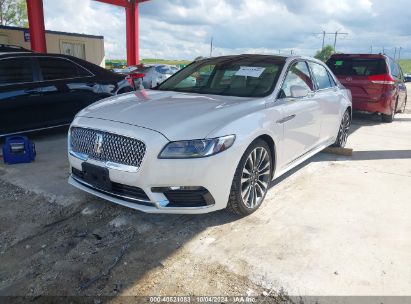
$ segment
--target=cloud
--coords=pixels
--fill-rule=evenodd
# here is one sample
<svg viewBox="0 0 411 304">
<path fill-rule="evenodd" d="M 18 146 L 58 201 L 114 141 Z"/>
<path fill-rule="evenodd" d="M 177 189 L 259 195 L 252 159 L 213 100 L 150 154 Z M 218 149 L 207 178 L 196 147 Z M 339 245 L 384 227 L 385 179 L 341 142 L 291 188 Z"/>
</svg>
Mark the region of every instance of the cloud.
<svg viewBox="0 0 411 304">
<path fill-rule="evenodd" d="M 210 38 L 214 39 L 213 55 L 248 53 L 288 53 L 292 51 L 304 55 L 312 55 L 321 47 L 322 37 L 314 34 L 322 31 L 333 32 L 339 30 L 349 34 L 338 36 L 337 50 L 347 52 L 369 52 L 372 45 L 374 51 L 381 51 L 383 47 L 389 52 L 394 52 L 394 48 L 402 46 L 404 55 L 411 57 L 411 10 L 405 9 L 409 5 L 407 0 L 386 1 L 382 0 L 316 0 L 152 0 L 140 4 L 140 57 L 147 58 L 192 59 L 198 56 L 208 56 L 210 51 Z M 105 35 L 106 56 L 112 58 L 125 58 L 125 18 L 124 9 L 88 0 L 44 0 L 46 24 L 47 29 Z M 326 35 L 326 43 L 334 44 L 334 35 Z"/>
</svg>

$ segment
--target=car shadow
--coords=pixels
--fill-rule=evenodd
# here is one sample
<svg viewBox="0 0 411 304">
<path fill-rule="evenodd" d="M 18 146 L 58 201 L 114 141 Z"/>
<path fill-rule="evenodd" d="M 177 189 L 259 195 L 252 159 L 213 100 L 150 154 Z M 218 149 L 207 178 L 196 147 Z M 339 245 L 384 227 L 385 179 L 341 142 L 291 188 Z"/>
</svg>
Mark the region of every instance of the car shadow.
<svg viewBox="0 0 411 304">
<path fill-rule="evenodd" d="M 67 129 L 31 133 L 29 136 L 39 147 L 39 160 L 31 164 L 7 166 L 0 164 L 0 169 L 7 171 L 7 177 L 0 178 L 0 192 L 11 192 L 10 198 L 2 195 L 0 207 L 0 220 L 4 229 L 0 235 L 0 242 L 7 236 L 0 249 L 2 258 L 0 269 L 1 295 L 28 296 L 94 296 L 98 295 L 115 296 L 128 289 L 137 287 L 140 295 L 144 290 L 144 278 L 154 271 L 161 273 L 167 268 L 166 263 L 168 258 L 175 255 L 196 236 L 207 230 L 239 220 L 239 217 L 224 210 L 202 215 L 148 214 L 117 205 L 84 193 L 67 184 L 67 175 L 62 176 L 58 174 L 50 176 L 50 170 L 68 171 L 65 140 Z M 35 177 L 46 184 L 53 178 L 53 186 L 63 193 L 71 193 L 72 203 L 62 203 L 54 196 L 45 196 L 36 189 L 32 191 L 30 185 L 22 188 L 11 183 L 16 177 L 29 174 L 28 169 L 37 171 Z M 23 231 L 20 227 L 23 222 L 32 228 Z M 197 271 L 206 271 L 201 262 Z M 53 168 L 44 170 L 45 163 Z M 109 302 L 111 298 L 103 298 L 102 302 Z M 204 245 L 203 250 L 207 250 L 208 245 Z M 7 281 L 2 280 L 7 276 Z M 30 177 L 26 181 L 30 183 Z"/>
</svg>

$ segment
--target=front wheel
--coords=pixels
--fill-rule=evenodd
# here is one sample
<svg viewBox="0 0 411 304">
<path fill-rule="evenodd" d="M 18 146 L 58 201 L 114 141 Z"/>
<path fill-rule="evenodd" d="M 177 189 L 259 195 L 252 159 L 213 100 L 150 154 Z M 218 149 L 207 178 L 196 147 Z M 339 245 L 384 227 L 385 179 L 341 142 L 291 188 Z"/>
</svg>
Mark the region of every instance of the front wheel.
<svg viewBox="0 0 411 304">
<path fill-rule="evenodd" d="M 247 148 L 238 165 L 232 183 L 227 209 L 232 212 L 238 215 L 243 216 L 249 215 L 258 209 L 262 203 L 266 195 L 271 181 L 272 163 L 271 151 L 266 142 L 262 140 L 256 140 Z"/>
<path fill-rule="evenodd" d="M 336 141 L 333 145 L 335 147 L 341 147 L 341 148 L 345 147 L 345 145 L 347 141 L 350 128 L 351 124 L 351 115 L 348 109 L 347 109 L 344 114 L 340 124 L 339 130 Z"/>
</svg>

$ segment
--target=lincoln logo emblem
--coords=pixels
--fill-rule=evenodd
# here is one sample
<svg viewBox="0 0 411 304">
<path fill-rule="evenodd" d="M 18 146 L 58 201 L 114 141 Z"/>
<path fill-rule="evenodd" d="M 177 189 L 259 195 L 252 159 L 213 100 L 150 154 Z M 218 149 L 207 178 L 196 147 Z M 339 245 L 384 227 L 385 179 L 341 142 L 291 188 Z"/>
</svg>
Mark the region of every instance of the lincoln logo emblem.
<svg viewBox="0 0 411 304">
<path fill-rule="evenodd" d="M 102 150 L 103 140 L 103 135 L 101 134 L 96 134 L 96 137 L 94 145 L 94 152 L 97 154 L 101 154 Z"/>
</svg>

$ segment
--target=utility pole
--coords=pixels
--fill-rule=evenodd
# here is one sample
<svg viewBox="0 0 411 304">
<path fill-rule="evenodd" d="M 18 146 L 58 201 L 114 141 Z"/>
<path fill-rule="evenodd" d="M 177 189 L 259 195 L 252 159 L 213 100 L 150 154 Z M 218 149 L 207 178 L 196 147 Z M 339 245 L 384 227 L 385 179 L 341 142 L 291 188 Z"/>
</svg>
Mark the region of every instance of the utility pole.
<svg viewBox="0 0 411 304">
<path fill-rule="evenodd" d="M 370 49 L 370 54 L 373 54 L 373 46 L 371 44 Z"/>
<path fill-rule="evenodd" d="M 401 55 L 402 47 L 399 47 L 398 62 L 401 58 Z"/>
<path fill-rule="evenodd" d="M 348 35 L 348 33 L 343 33 L 338 31 L 340 30 L 338 30 L 333 34 L 335 35 L 334 40 L 334 52 L 336 52 L 336 47 L 337 39 L 338 35 Z"/>
<path fill-rule="evenodd" d="M 338 35 L 348 35 L 348 33 L 339 32 L 339 30 L 335 32 L 327 32 L 323 30 L 321 33 L 312 33 L 315 35 L 322 35 L 322 49 L 324 49 L 325 43 L 325 36 L 328 35 L 334 35 L 334 52 L 336 51 L 336 47 L 337 39 Z"/>
<path fill-rule="evenodd" d="M 326 33 L 323 29 L 322 34 L 323 35 L 322 42 L 322 49 L 324 49 L 325 41 L 325 37 Z"/>
<path fill-rule="evenodd" d="M 395 47 L 394 52 L 394 62 L 396 59 L 397 47 Z"/>
<path fill-rule="evenodd" d="M 212 57 L 213 45 L 213 36 L 211 37 L 210 46 L 210 57 Z"/>
</svg>

